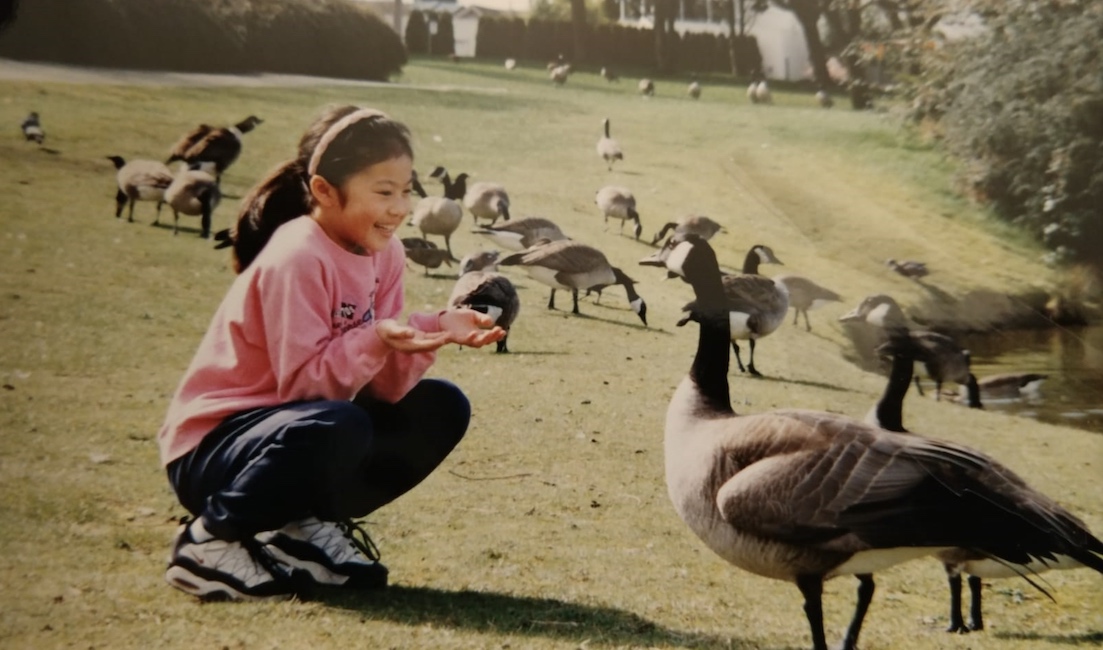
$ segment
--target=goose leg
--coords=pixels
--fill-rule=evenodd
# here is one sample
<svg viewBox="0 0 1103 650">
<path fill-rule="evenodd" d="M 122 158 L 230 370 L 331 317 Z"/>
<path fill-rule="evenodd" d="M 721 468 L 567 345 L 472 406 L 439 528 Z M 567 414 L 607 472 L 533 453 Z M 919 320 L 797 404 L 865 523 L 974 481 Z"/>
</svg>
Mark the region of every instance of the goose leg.
<svg viewBox="0 0 1103 650">
<path fill-rule="evenodd" d="M 496 353 L 509 353 L 508 346 L 507 348 L 508 330 L 505 335 L 502 339 L 497 342 L 497 346 Z"/>
<path fill-rule="evenodd" d="M 916 389 L 920 396 L 924 396 L 924 392 L 921 385 L 919 377 L 915 375 L 914 382 Z"/>
<path fill-rule="evenodd" d="M 154 224 L 159 225 L 159 219 L 164 202 L 163 200 L 159 200 L 157 204 L 156 210 L 156 214 Z"/>
<path fill-rule="evenodd" d="M 179 215 L 178 211 L 174 208 L 174 225 L 173 232 L 174 236 L 178 234 L 178 229 Z"/>
<path fill-rule="evenodd" d="M 980 631 L 984 630 L 984 626 L 982 614 L 982 581 L 980 577 L 974 576 L 968 576 L 968 582 L 971 598 L 969 630 Z"/>
<path fill-rule="evenodd" d="M 822 597 L 823 580 L 821 576 L 797 576 L 796 583 L 804 598 L 804 610 L 810 626 L 813 644 L 813 650 L 827 650 L 823 624 Z"/>
<path fill-rule="evenodd" d="M 755 339 L 751 338 L 749 342 L 750 344 L 750 351 L 749 362 L 747 366 L 747 371 L 751 374 L 757 376 L 762 376 L 760 372 L 755 369 L 754 364 L 754 360 L 753 360 L 755 348 Z"/>
<path fill-rule="evenodd" d="M 794 317 L 793 324 L 795 327 L 798 323 L 799 313 L 799 309 L 798 309 L 794 307 Z"/>
<path fill-rule="evenodd" d="M 206 239 L 210 237 L 211 219 L 211 214 L 212 212 L 209 200 L 204 203 L 201 218 L 201 227 L 200 238 Z"/>
<path fill-rule="evenodd" d="M 859 581 L 857 604 L 854 615 L 842 643 L 841 650 L 857 650 L 857 642 L 861 627 L 875 591 L 875 584 L 871 574 L 860 574 L 856 576 Z"/>
<path fill-rule="evenodd" d="M 116 212 L 115 214 L 116 218 L 120 218 L 123 207 L 127 204 L 128 198 L 125 193 L 118 189 L 116 196 Z"/>
<path fill-rule="evenodd" d="M 580 315 L 578 304 L 578 295 L 579 293 L 577 289 L 572 290 L 573 303 L 572 314 Z"/>
<path fill-rule="evenodd" d="M 735 354 L 737 362 L 738 367 L 741 372 L 746 372 L 746 369 L 743 364 L 741 360 L 740 353 L 740 349 L 736 341 L 732 340 L 732 348 Z"/>
<path fill-rule="evenodd" d="M 806 325 L 806 331 L 810 332 L 811 330 L 808 314 L 807 310 L 803 310 L 804 317 Z"/>
<path fill-rule="evenodd" d="M 550 294 L 548 303 L 547 308 L 552 310 L 556 309 L 555 308 L 554 300 L 556 291 L 553 287 Z"/>
<path fill-rule="evenodd" d="M 946 568 L 950 590 L 950 610 L 949 614 L 950 622 L 949 626 L 946 631 L 952 633 L 967 633 L 969 630 L 964 623 L 961 612 L 961 603 L 962 579 L 959 571 L 957 567 L 947 563 Z"/>
<path fill-rule="evenodd" d="M 133 222 L 133 214 L 134 208 L 136 201 L 135 199 L 131 198 L 129 201 L 128 222 Z"/>
<path fill-rule="evenodd" d="M 941 387 L 942 383 L 939 379 L 935 381 L 936 387 L 936 401 L 940 401 L 941 393 Z"/>
</svg>

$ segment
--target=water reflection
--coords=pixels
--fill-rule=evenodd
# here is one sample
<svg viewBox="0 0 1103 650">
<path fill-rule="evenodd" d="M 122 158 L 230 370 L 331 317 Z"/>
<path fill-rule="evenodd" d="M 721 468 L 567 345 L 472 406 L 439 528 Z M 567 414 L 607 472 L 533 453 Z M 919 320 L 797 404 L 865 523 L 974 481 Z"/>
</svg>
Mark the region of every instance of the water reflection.
<svg viewBox="0 0 1103 650">
<path fill-rule="evenodd" d="M 1043 330 L 1021 330 L 956 336 L 957 340 L 972 352 L 972 370 L 979 380 L 994 374 L 1035 372 L 1048 375 L 1038 394 L 1020 399 L 986 400 L 985 408 L 1009 412 L 1047 422 L 1081 428 L 1103 433 L 1103 325 L 1083 328 L 1059 328 Z"/>
</svg>

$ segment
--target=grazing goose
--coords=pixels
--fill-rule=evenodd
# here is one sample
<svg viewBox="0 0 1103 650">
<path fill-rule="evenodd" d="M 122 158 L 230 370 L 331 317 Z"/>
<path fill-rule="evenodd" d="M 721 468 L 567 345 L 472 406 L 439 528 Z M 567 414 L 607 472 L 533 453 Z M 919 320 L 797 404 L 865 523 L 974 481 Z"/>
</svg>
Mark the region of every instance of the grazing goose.
<svg viewBox="0 0 1103 650">
<path fill-rule="evenodd" d="M 264 121 L 251 114 L 245 119 L 230 127 L 213 127 L 203 123 L 182 136 L 172 148 L 166 163 L 182 160 L 189 165 L 196 162 L 209 162 L 214 164 L 214 175 L 219 182 L 223 172 L 236 161 L 242 149 L 242 137 Z"/>
<path fill-rule="evenodd" d="M 26 141 L 33 141 L 40 145 L 44 144 L 45 133 L 41 125 L 38 112 L 30 112 L 21 124 L 21 128 Z"/>
<path fill-rule="evenodd" d="M 622 150 L 618 142 L 610 136 L 610 121 L 608 117 L 603 120 L 603 130 L 604 134 L 597 143 L 596 148 L 597 153 L 607 164 L 607 168 L 610 172 L 615 161 L 624 159 Z"/>
<path fill-rule="evenodd" d="M 506 222 L 502 224 L 479 228 L 471 232 L 486 236 L 501 247 L 514 251 L 521 251 L 531 247 L 538 241 L 542 239 L 553 241 L 569 239 L 555 223 L 545 218 L 539 217 L 526 217 L 521 219 Z"/>
<path fill-rule="evenodd" d="M 982 578 L 1002 578 L 1023 575 L 1024 570 L 990 558 L 976 549 L 955 548 L 938 552 L 937 557 L 944 565 L 950 590 L 950 622 L 947 632 L 965 633 L 984 629 L 982 609 Z M 890 431 L 909 433 L 902 423 L 902 407 L 904 398 L 911 383 L 915 357 L 923 352 L 907 337 L 896 337 L 878 349 L 892 354 L 892 366 L 884 394 L 867 416 L 865 421 Z M 1079 568 L 1084 565 L 1067 555 L 1059 554 L 1054 558 L 1032 562 L 1024 571 L 1028 576 L 1050 570 Z M 1086 524 L 1054 502 L 1045 499 L 1033 504 L 1042 509 L 1045 516 L 1055 521 L 1070 521 L 1086 531 Z M 962 573 L 967 573 L 970 592 L 970 622 L 966 627 L 961 611 Z M 967 384 L 969 407 L 980 408 L 980 387 L 972 374 Z M 1014 483 L 1015 487 L 1029 489 L 1023 480 L 1004 469 L 1006 479 Z"/>
<path fill-rule="evenodd" d="M 648 78 L 643 78 L 638 83 L 638 90 L 641 95 L 648 98 L 653 97 L 655 93 L 655 87 L 653 81 Z"/>
<path fill-rule="evenodd" d="M 697 81 L 695 76 L 694 76 L 687 88 L 687 93 L 689 97 L 696 100 L 700 97 L 702 88 L 700 83 Z"/>
<path fill-rule="evenodd" d="M 496 272 L 498 269 L 498 262 L 500 258 L 500 252 L 495 250 L 488 251 L 478 251 L 467 254 L 460 262 L 460 275 L 474 271 L 481 271 Z"/>
<path fill-rule="evenodd" d="M 859 580 L 857 608 L 840 647 L 854 650 L 875 588 L 873 573 L 889 566 L 951 548 L 968 547 L 1025 572 L 1029 563 L 1067 555 L 1103 573 L 1103 544 L 1072 517 L 1054 516 L 1050 500 L 1026 486 L 1005 468 L 983 454 L 955 443 L 887 431 L 837 414 L 795 409 L 740 416 L 732 410 L 728 380 L 729 303 L 716 257 L 708 243 L 692 234 L 674 236 L 673 243 L 640 263 L 665 267 L 693 285 L 700 328 L 696 353 L 689 372 L 675 391 L 667 409 L 664 439 L 665 473 L 668 494 L 680 518 L 713 552 L 739 568 L 766 577 L 795 583 L 801 592 L 815 650 L 826 650 L 822 602 L 823 582 L 839 575 L 855 575 Z"/>
<path fill-rule="evenodd" d="M 596 248 L 571 240 L 548 241 L 544 240 L 529 249 L 507 256 L 499 262 L 501 266 L 521 266 L 535 280 L 551 288 L 547 309 L 555 309 L 554 301 L 556 289 L 572 291 L 573 303 L 572 313 L 579 314 L 578 301 L 579 290 L 604 288 L 616 284 L 624 286 L 630 307 L 646 326 L 647 305 L 634 289 L 635 282 L 618 268 L 611 265 L 604 254 Z"/>
<path fill-rule="evenodd" d="M 502 274 L 488 270 L 461 270 L 461 274 L 454 287 L 449 300 L 449 307 L 467 307 L 491 316 L 494 320 L 494 324 L 503 328 L 507 333 L 497 344 L 497 353 L 509 353 L 507 342 L 510 329 L 520 310 L 520 302 L 516 289 L 510 280 Z"/>
<path fill-rule="evenodd" d="M 120 156 L 110 156 L 106 158 L 112 161 L 116 170 L 117 191 L 116 196 L 116 218 L 120 218 L 123 207 L 129 204 L 128 222 L 133 222 L 134 203 L 140 200 L 157 201 L 157 217 L 159 221 L 161 208 L 165 200 L 165 191 L 173 182 L 174 176 L 171 170 L 162 163 L 150 160 L 135 160 L 128 162 Z"/>
<path fill-rule="evenodd" d="M 928 270 L 925 263 L 911 260 L 905 260 L 901 262 L 890 258 L 885 261 L 886 266 L 892 269 L 897 273 L 905 277 L 918 279 L 929 274 Z"/>
<path fill-rule="evenodd" d="M 427 197 L 420 200 L 415 208 L 409 224 L 419 228 L 424 238 L 430 235 L 438 235 L 444 237 L 447 253 L 455 258 L 450 247 L 450 238 L 462 221 L 463 211 L 459 203 L 445 197 Z"/>
<path fill-rule="evenodd" d="M 609 218 L 620 219 L 620 233 L 623 234 L 624 223 L 630 220 L 635 222 L 634 236 L 637 241 L 642 233 L 642 225 L 636 207 L 636 200 L 632 192 L 624 187 L 611 185 L 603 187 L 596 192 L 594 202 L 602 212 L 606 226 Z"/>
<path fill-rule="evenodd" d="M 436 269 L 444 264 L 450 267 L 454 258 L 447 250 L 441 249 L 431 242 L 421 238 L 401 238 L 402 243 L 408 259 L 424 267 L 426 277 L 429 273 L 429 268 Z"/>
<path fill-rule="evenodd" d="M 512 58 L 507 58 L 504 63 L 505 68 L 508 70 L 513 70 L 517 67 L 517 63 L 516 59 Z"/>
<path fill-rule="evenodd" d="M 606 81 L 610 83 L 615 82 L 619 83 L 620 77 L 611 69 L 607 67 L 602 67 L 600 73 L 601 77 L 603 77 Z"/>
<path fill-rule="evenodd" d="M 823 108 L 832 108 L 834 104 L 833 98 L 830 95 L 823 84 L 819 84 L 818 88 L 815 94 L 816 102 Z"/>
<path fill-rule="evenodd" d="M 960 347 L 951 337 L 931 331 L 908 329 L 905 316 L 896 301 L 886 294 L 874 294 L 865 298 L 857 307 L 839 318 L 840 322 L 865 322 L 885 330 L 886 336 L 892 336 L 904 331 L 922 351 L 916 356 L 924 365 L 928 375 L 936 384 L 936 400 L 941 398 L 943 381 L 951 381 L 962 385 L 967 384 L 970 373 L 968 352 Z M 923 395 L 922 388 L 917 377 L 915 383 L 918 392 Z"/>
<path fill-rule="evenodd" d="M 500 184 L 489 182 L 477 182 L 468 187 L 463 198 L 463 204 L 472 214 L 477 226 L 479 218 L 489 220 L 492 227 L 500 217 L 506 221 L 510 221 L 510 199 L 504 187 Z"/>
<path fill-rule="evenodd" d="M 793 326 L 797 325 L 799 315 L 803 313 L 806 325 L 806 332 L 811 330 L 807 311 L 817 309 L 831 302 L 841 302 L 841 298 L 838 294 L 815 283 L 811 280 L 801 276 L 789 274 L 774 275 L 774 280 L 784 285 L 788 291 L 790 306 L 794 308 L 794 315 Z"/>
<path fill-rule="evenodd" d="M 201 216 L 200 238 L 207 239 L 210 235 L 212 213 L 220 202 L 221 194 L 215 177 L 209 173 L 198 168 L 199 163 L 193 163 L 178 172 L 164 192 L 164 202 L 168 203 L 174 212 L 174 222 L 173 235 L 178 234 L 179 215 Z"/>
<path fill-rule="evenodd" d="M 549 74 L 549 78 L 558 86 L 562 86 L 567 80 L 571 71 L 571 66 L 568 64 L 561 64 L 563 65 L 558 65 L 550 69 Z"/>
<path fill-rule="evenodd" d="M 681 217 L 675 222 L 667 222 L 654 236 L 651 243 L 655 245 L 666 236 L 672 230 L 676 233 L 693 233 L 707 240 L 711 239 L 715 234 L 724 230 L 723 226 L 706 216 L 692 214 Z"/>
<path fill-rule="evenodd" d="M 753 375 L 761 376 L 754 363 L 756 340 L 764 337 L 776 330 L 783 321 L 788 310 L 789 299 L 786 287 L 777 281 L 758 275 L 759 263 L 771 263 L 782 264 L 767 245 L 755 245 L 748 252 L 745 258 L 742 274 L 725 274 L 721 280 L 729 303 L 730 335 L 731 345 L 741 372 L 749 372 Z M 744 368 L 737 340 L 749 340 L 750 350 L 749 363 Z M 697 317 L 698 307 L 693 301 L 682 308 L 690 314 L 677 324 L 681 325 Z M 677 245 L 687 235 L 681 235 L 668 240 L 664 250 Z"/>
</svg>

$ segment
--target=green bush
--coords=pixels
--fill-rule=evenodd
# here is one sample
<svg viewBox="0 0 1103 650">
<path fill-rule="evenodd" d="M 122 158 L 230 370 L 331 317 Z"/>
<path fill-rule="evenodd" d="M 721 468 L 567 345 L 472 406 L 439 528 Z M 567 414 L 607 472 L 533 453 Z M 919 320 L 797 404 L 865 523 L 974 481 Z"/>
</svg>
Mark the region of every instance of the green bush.
<svg viewBox="0 0 1103 650">
<path fill-rule="evenodd" d="M 216 3 L 187 0 L 99 0 L 95 2 L 73 2 L 69 0 L 36 0 L 21 3 L 15 22 L 6 29 L 0 44 L 0 56 L 18 59 L 137 69 L 231 73 L 269 72 L 307 74 L 335 77 L 383 80 L 400 71 L 407 57 L 397 34 L 368 9 L 350 0 L 226 0 Z"/>
</svg>

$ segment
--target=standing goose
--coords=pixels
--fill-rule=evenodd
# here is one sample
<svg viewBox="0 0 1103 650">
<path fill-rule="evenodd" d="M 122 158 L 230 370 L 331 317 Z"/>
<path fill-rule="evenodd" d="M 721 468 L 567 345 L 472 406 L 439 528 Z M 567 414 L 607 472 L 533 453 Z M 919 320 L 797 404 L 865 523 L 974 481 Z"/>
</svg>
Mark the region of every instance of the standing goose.
<svg viewBox="0 0 1103 650">
<path fill-rule="evenodd" d="M 619 144 L 610 134 L 610 121 L 608 117 L 603 120 L 603 128 L 604 134 L 597 143 L 596 148 L 597 154 L 606 162 L 608 171 L 612 171 L 614 162 L 620 160 L 624 159 L 623 153 Z"/>
<path fill-rule="evenodd" d="M 740 371 L 761 376 L 754 364 L 754 354 L 757 340 L 774 332 L 783 321 L 790 305 L 786 285 L 758 274 L 759 263 L 781 263 L 767 245 L 755 245 L 748 252 L 745 258 L 742 274 L 725 274 L 721 279 L 729 305 L 730 335 L 731 346 L 735 354 Z M 677 324 L 682 325 L 697 318 L 699 307 L 695 302 L 690 302 L 682 309 L 690 314 Z M 750 348 L 749 363 L 744 368 L 737 340 L 748 340 Z M 664 250 L 683 240 L 688 235 L 681 235 L 668 240 Z"/>
<path fill-rule="evenodd" d="M 488 182 L 480 182 L 470 185 L 466 190 L 463 200 L 463 204 L 472 214 L 477 226 L 479 218 L 489 220 L 492 227 L 500 217 L 506 221 L 510 221 L 510 199 L 504 187 L 500 184 Z"/>
<path fill-rule="evenodd" d="M 900 307 L 889 295 L 875 294 L 865 298 L 856 308 L 839 318 L 840 322 L 865 322 L 883 329 L 889 338 L 905 331 L 920 351 L 916 357 L 923 362 L 928 375 L 936 383 L 936 400 L 941 398 L 943 382 L 950 381 L 964 385 L 968 382 L 970 373 L 968 352 L 960 347 L 951 337 L 931 331 L 908 329 L 906 319 Z M 924 394 L 917 376 L 915 383 L 917 391 Z"/>
<path fill-rule="evenodd" d="M 700 97 L 702 89 L 701 85 L 694 74 L 694 76 L 687 88 L 687 93 L 689 97 L 696 100 Z"/>
<path fill-rule="evenodd" d="M 638 90 L 641 95 L 647 98 L 653 97 L 655 93 L 655 87 L 653 81 L 648 78 L 643 78 L 638 83 Z"/>
<path fill-rule="evenodd" d="M 539 240 L 557 241 L 569 239 L 555 223 L 545 218 L 539 217 L 526 217 L 521 219 L 505 222 L 499 225 L 495 225 L 479 228 L 471 232 L 486 236 L 501 247 L 514 251 L 522 251 L 532 246 Z"/>
<path fill-rule="evenodd" d="M 675 233 L 693 233 L 707 240 L 711 239 L 715 234 L 724 230 L 723 226 L 706 216 L 702 215 L 690 214 L 680 218 L 675 222 L 667 222 L 654 236 L 651 243 L 656 246 L 672 229 Z"/>
<path fill-rule="evenodd" d="M 38 113 L 31 111 L 21 124 L 21 129 L 26 141 L 33 141 L 40 145 L 44 144 L 45 133 L 41 125 Z"/>
<path fill-rule="evenodd" d="M 428 276 L 430 268 L 437 269 L 443 264 L 450 267 L 454 259 L 448 251 L 440 248 L 430 241 L 417 237 L 413 238 L 401 238 L 405 251 L 406 257 L 417 264 L 422 265 L 425 269 L 424 274 Z"/>
<path fill-rule="evenodd" d="M 611 265 L 604 254 L 595 248 L 572 240 L 543 241 L 527 250 L 509 255 L 500 261 L 501 266 L 521 266 L 535 280 L 552 288 L 547 309 L 555 309 L 554 301 L 556 289 L 572 292 L 573 302 L 572 313 L 579 314 L 578 301 L 578 290 L 602 288 L 616 284 L 624 286 L 630 307 L 646 326 L 647 305 L 634 289 L 635 282 L 618 268 Z"/>
<path fill-rule="evenodd" d="M 463 210 L 460 204 L 447 196 L 448 187 L 446 184 L 445 189 L 446 196 L 423 197 L 415 206 L 409 224 L 419 228 L 424 239 L 430 234 L 444 237 L 447 253 L 455 259 L 450 247 L 450 238 L 462 222 Z M 416 186 L 424 193 L 419 182 Z M 417 183 L 416 173 L 413 179 Z"/>
<path fill-rule="evenodd" d="M 467 192 L 467 180 L 470 176 L 466 173 L 461 173 L 453 180 L 450 176 L 446 168 L 442 166 L 438 166 L 431 172 L 430 177 L 440 180 L 444 187 L 444 196 L 458 202 L 463 200 Z"/>
<path fill-rule="evenodd" d="M 807 312 L 821 307 L 830 302 L 841 302 L 841 298 L 838 294 L 815 283 L 811 280 L 801 276 L 789 274 L 774 275 L 774 280 L 784 285 L 789 293 L 789 305 L 794 308 L 794 315 L 793 326 L 797 325 L 799 315 L 803 313 L 806 325 L 806 332 L 811 330 Z"/>
<path fill-rule="evenodd" d="M 135 160 L 127 162 L 121 156 L 109 156 L 106 158 L 112 161 L 116 170 L 117 191 L 116 196 L 116 218 L 120 218 L 123 207 L 129 204 L 128 222 L 133 222 L 134 203 L 139 200 L 157 201 L 157 217 L 158 221 L 165 198 L 165 191 L 173 182 L 174 176 L 171 170 L 162 163 L 150 160 Z"/>
<path fill-rule="evenodd" d="M 802 594 L 814 650 L 826 650 L 822 602 L 823 582 L 838 575 L 855 575 L 859 582 L 857 606 L 841 647 L 854 650 L 875 589 L 873 573 L 892 565 L 954 547 L 969 547 L 1023 571 L 1030 562 L 1066 554 L 1103 574 L 1103 544 L 1073 518 L 1052 516 L 1049 499 L 1020 483 L 1009 471 L 981 453 L 954 443 L 891 432 L 833 413 L 793 409 L 741 416 L 732 411 L 728 380 L 729 303 L 716 257 L 708 243 L 693 235 L 677 235 L 670 245 L 640 263 L 665 267 L 691 284 L 695 293 L 700 329 L 696 353 L 688 375 L 680 383 L 667 408 L 664 439 L 665 473 L 669 497 L 682 520 L 714 552 L 737 567 L 759 575 L 795 583 Z"/>
<path fill-rule="evenodd" d="M 199 169 L 196 162 L 176 173 L 171 183 L 164 191 L 164 202 L 168 203 L 174 212 L 174 222 L 173 235 L 178 234 L 179 215 L 201 216 L 200 238 L 207 239 L 210 235 L 212 213 L 219 203 L 221 195 L 216 178 L 209 173 Z"/>
<path fill-rule="evenodd" d="M 946 632 L 962 633 L 984 630 L 982 606 L 982 578 L 1005 578 L 1023 575 L 1023 569 L 994 560 L 975 549 L 961 547 L 942 551 L 937 554 L 946 571 L 950 593 L 950 623 Z M 908 433 L 902 422 L 903 400 L 911 383 L 915 358 L 924 351 L 913 344 L 909 337 L 896 337 L 878 349 L 892 353 L 890 377 L 884 393 L 867 417 L 866 421 L 889 431 Z M 1031 562 L 1024 572 L 1031 576 L 1045 571 L 1081 568 L 1084 564 L 1067 555 L 1059 554 L 1054 558 Z M 1086 531 L 1086 525 L 1058 504 L 1047 499 L 1040 499 L 1034 505 L 1043 510 L 1046 517 L 1056 521 L 1070 521 Z M 968 574 L 968 584 L 970 592 L 970 620 L 967 627 L 962 614 L 962 573 Z M 968 401 L 971 407 L 980 408 L 980 390 L 974 377 L 970 376 Z M 1019 488 L 1030 489 L 1023 480 L 1005 469 L 1005 478 Z"/>
<path fill-rule="evenodd" d="M 620 219 L 620 231 L 623 235 L 624 222 L 631 220 L 635 222 L 634 237 L 638 240 L 642 232 L 642 226 L 639 215 L 636 209 L 636 199 L 630 190 L 624 187 L 611 185 L 603 187 L 596 192 L 594 201 L 601 210 L 606 224 L 609 218 Z"/>
<path fill-rule="evenodd" d="M 222 173 L 235 162 L 242 150 L 242 137 L 264 121 L 252 114 L 245 119 L 230 127 L 213 127 L 202 123 L 181 137 L 172 148 L 166 163 L 181 160 L 188 164 L 197 163 L 213 163 L 215 178 L 220 181 Z"/>
<path fill-rule="evenodd" d="M 510 329 L 520 310 L 520 302 L 516 289 L 510 280 L 502 274 L 488 270 L 475 270 L 465 271 L 461 270 L 461 274 L 454 287 L 449 300 L 449 308 L 466 307 L 486 314 L 494 318 L 494 324 L 502 327 L 507 335 L 497 342 L 497 353 L 509 353 L 507 342 Z"/>
</svg>

